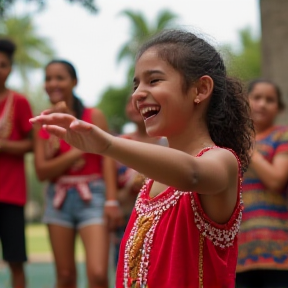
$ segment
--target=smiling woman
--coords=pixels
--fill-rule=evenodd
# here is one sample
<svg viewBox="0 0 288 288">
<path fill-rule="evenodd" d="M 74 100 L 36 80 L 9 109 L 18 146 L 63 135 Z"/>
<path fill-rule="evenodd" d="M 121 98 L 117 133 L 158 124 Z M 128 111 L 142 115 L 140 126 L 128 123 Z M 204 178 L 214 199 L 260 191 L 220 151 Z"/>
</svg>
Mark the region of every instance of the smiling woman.
<svg viewBox="0 0 288 288">
<path fill-rule="evenodd" d="M 45 197 L 46 204 L 43 220 L 48 226 L 51 245 L 56 264 L 57 287 L 76 287 L 77 279 L 76 280 L 75 253 L 74 248 L 76 233 L 79 233 L 85 249 L 89 287 L 108 287 L 108 264 L 109 238 L 107 224 L 112 227 L 118 223 L 120 212 L 116 202 L 116 181 L 113 177 L 114 173 L 113 162 L 108 158 L 93 154 L 86 153 L 70 145 L 66 142 L 48 133 L 41 128 L 36 130 L 35 159 L 36 172 L 40 180 L 48 180 L 49 184 Z M 98 109 L 85 107 L 75 95 L 73 90 L 77 83 L 77 74 L 72 64 L 63 60 L 52 60 L 45 68 L 45 89 L 52 105 L 50 112 L 61 112 L 98 126 L 107 132 L 107 124 L 103 113 Z"/>
</svg>

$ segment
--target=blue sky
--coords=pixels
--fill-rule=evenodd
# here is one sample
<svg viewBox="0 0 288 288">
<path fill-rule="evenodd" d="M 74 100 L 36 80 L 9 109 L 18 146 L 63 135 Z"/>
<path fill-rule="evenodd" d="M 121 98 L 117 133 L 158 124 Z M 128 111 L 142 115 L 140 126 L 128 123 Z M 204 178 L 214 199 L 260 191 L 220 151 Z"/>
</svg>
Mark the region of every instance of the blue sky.
<svg viewBox="0 0 288 288">
<path fill-rule="evenodd" d="M 54 47 L 58 57 L 71 61 L 76 67 L 79 77 L 79 82 L 75 92 L 85 101 L 86 105 L 94 105 L 99 101 L 99 97 L 108 85 L 120 85 L 124 82 L 126 63 L 120 65 L 116 63 L 117 54 L 120 48 L 129 38 L 129 21 L 123 16 L 118 15 L 122 11 L 127 9 L 143 13 L 152 22 L 160 9 L 168 9 L 179 15 L 178 26 L 203 34 L 215 44 L 230 43 L 237 46 L 237 31 L 249 25 L 255 33 L 259 33 L 260 27 L 258 0 L 99 0 L 95 1 L 100 11 L 95 15 L 91 14 L 78 4 L 71 4 L 63 0 L 51 0 L 44 11 L 38 14 L 34 19 L 38 33 L 50 39 L 52 47 Z M 39 71 L 35 77 L 34 85 L 42 85 L 43 73 Z M 22 9 L 18 7 L 16 11 L 22 13 Z"/>
</svg>

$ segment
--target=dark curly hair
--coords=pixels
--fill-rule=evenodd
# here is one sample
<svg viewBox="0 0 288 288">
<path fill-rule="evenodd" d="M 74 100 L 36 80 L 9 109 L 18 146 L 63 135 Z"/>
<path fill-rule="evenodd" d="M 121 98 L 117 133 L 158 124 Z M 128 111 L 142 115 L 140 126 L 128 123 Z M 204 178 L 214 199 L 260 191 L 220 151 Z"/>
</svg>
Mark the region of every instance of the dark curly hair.
<svg viewBox="0 0 288 288">
<path fill-rule="evenodd" d="M 55 64 L 59 64 L 63 65 L 73 80 L 78 80 L 78 79 L 75 67 L 69 62 L 65 60 L 59 59 L 55 59 L 51 61 L 46 65 L 46 69 L 49 65 Z M 73 111 L 75 112 L 76 116 L 76 118 L 81 119 L 85 108 L 81 100 L 76 96 L 75 96 L 73 92 Z"/>
<path fill-rule="evenodd" d="M 155 48 L 159 57 L 170 64 L 176 70 L 181 74 L 184 80 L 183 90 L 187 91 L 201 76 L 208 75 L 214 80 L 214 87 L 207 111 L 206 119 L 210 135 L 214 143 L 218 146 L 232 149 L 238 156 L 242 165 L 242 168 L 244 172 L 249 164 L 250 154 L 250 150 L 252 147 L 252 140 L 251 136 L 254 135 L 253 123 L 250 117 L 250 110 L 246 95 L 239 80 L 227 77 L 226 70 L 222 57 L 216 49 L 203 39 L 190 32 L 179 30 L 164 30 L 149 40 L 139 49 L 136 60 L 140 58 L 143 53 L 151 47 Z"/>
<path fill-rule="evenodd" d="M 8 58 L 11 63 L 13 62 L 13 57 L 16 50 L 16 46 L 14 42 L 12 40 L 5 38 L 0 38 L 0 52 L 4 53 Z"/>
</svg>

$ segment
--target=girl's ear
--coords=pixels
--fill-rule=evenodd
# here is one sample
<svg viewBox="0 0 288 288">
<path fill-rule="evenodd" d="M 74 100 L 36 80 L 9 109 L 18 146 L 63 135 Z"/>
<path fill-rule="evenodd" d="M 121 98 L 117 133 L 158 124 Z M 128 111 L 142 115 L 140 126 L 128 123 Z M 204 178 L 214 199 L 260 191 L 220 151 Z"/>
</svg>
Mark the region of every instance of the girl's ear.
<svg viewBox="0 0 288 288">
<path fill-rule="evenodd" d="M 213 91 L 214 86 L 214 82 L 212 78 L 210 76 L 206 75 L 205 75 L 201 77 L 200 78 L 197 82 L 196 87 L 196 91 L 195 100 L 199 103 L 209 98 L 211 95 Z"/>
</svg>

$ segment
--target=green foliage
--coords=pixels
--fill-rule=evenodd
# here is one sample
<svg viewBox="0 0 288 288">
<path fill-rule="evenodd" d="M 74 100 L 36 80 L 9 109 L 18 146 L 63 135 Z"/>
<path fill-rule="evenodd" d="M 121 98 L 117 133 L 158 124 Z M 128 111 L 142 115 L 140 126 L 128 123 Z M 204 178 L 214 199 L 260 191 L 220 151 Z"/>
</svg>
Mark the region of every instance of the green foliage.
<svg viewBox="0 0 288 288">
<path fill-rule="evenodd" d="M 148 38 L 166 28 L 172 27 L 178 17 L 178 16 L 171 12 L 167 10 L 160 11 L 154 23 L 149 23 L 145 16 L 140 12 L 133 12 L 129 10 L 125 10 L 119 14 L 126 17 L 131 21 L 131 28 L 130 39 L 123 45 L 119 52 L 118 57 L 119 62 L 124 59 L 127 59 L 130 63 L 130 65 L 133 64 L 134 58 L 136 53 L 139 46 L 145 42 Z"/>
<path fill-rule="evenodd" d="M 22 81 L 23 89 L 24 93 L 29 94 L 29 81 L 28 74 L 35 69 L 44 67 L 47 62 L 53 57 L 54 53 L 53 49 L 51 47 L 49 40 L 43 37 L 39 36 L 34 25 L 32 21 L 31 16 L 25 15 L 23 16 L 19 16 L 7 17 L 0 21 L 0 37 L 7 37 L 14 41 L 17 46 L 17 48 L 14 59 L 15 71 L 19 73 L 21 77 Z"/>
<path fill-rule="evenodd" d="M 128 98 L 131 94 L 131 86 L 125 86 L 120 88 L 112 87 L 108 87 L 103 94 L 100 103 L 96 106 L 104 113 L 107 118 L 109 124 L 109 128 L 115 133 L 117 134 L 121 133 L 122 126 L 128 121 L 125 114 L 125 108 Z"/>
<path fill-rule="evenodd" d="M 246 82 L 261 76 L 261 40 L 259 36 L 253 36 L 251 29 L 248 27 L 239 31 L 240 45 L 239 51 L 235 51 L 230 45 L 223 45 L 221 49 L 224 53 L 226 58 L 227 68 L 228 74 L 239 78 L 243 81 Z"/>
<path fill-rule="evenodd" d="M 86 9 L 92 13 L 94 13 L 98 12 L 98 10 L 94 2 L 94 0 L 65 0 L 71 3 L 79 3 Z M 7 12 L 11 6 L 17 2 L 17 0 L 0 0 L 0 16 L 2 17 L 7 14 Z M 39 10 L 45 9 L 45 7 L 47 3 L 48 0 L 21 0 L 24 2 L 33 2 L 37 4 Z"/>
</svg>

